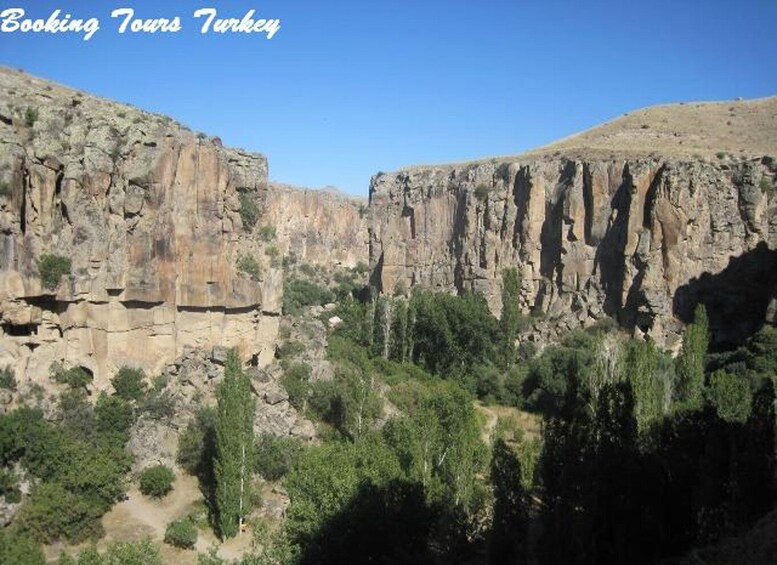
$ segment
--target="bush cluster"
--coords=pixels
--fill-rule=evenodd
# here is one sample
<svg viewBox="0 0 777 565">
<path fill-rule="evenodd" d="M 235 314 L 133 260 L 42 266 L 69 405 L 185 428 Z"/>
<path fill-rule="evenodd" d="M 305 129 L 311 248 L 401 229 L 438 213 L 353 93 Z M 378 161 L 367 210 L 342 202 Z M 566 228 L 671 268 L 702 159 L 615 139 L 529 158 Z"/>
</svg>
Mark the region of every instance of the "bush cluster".
<svg viewBox="0 0 777 565">
<path fill-rule="evenodd" d="M 165 497 L 172 489 L 172 485 L 175 478 L 175 473 L 168 467 L 162 464 L 147 468 L 141 472 L 139 479 L 140 490 L 144 495 L 157 498 Z"/>
<path fill-rule="evenodd" d="M 250 233 L 255 227 L 259 217 L 259 209 L 256 200 L 256 195 L 251 192 L 241 191 L 238 196 L 240 205 L 239 212 L 242 222 L 244 230 Z"/>
<path fill-rule="evenodd" d="M 164 542 L 170 545 L 184 549 L 192 549 L 196 545 L 198 534 L 195 525 L 187 518 L 174 521 L 167 526 L 164 537 Z"/>
<path fill-rule="evenodd" d="M 66 370 L 60 363 L 54 362 L 50 367 L 50 373 L 53 380 L 60 384 L 66 384 L 72 389 L 85 389 L 89 383 L 93 381 L 93 375 L 82 367 L 74 367 Z"/>
<path fill-rule="evenodd" d="M 303 307 L 314 305 L 323 305 L 331 302 L 334 298 L 333 293 L 324 286 L 317 284 L 306 279 L 293 278 L 288 280 L 284 286 L 283 301 L 283 310 L 284 314 L 297 315 Z"/>
<path fill-rule="evenodd" d="M 143 397 L 146 391 L 146 375 L 142 369 L 122 366 L 112 380 L 112 384 L 117 395 L 126 400 L 131 400 L 138 401 Z"/>
<path fill-rule="evenodd" d="M 288 437 L 278 437 L 272 434 L 264 433 L 257 438 L 255 449 L 255 471 L 268 481 L 278 481 L 288 474 L 293 468 L 303 451 L 301 443 L 296 439 Z"/>
<path fill-rule="evenodd" d="M 54 254 L 45 254 L 40 257 L 38 264 L 38 270 L 44 288 L 48 290 L 55 290 L 59 284 L 62 276 L 71 274 L 72 265 L 71 260 L 66 257 Z"/>
<path fill-rule="evenodd" d="M 274 226 L 266 224 L 259 228 L 258 233 L 259 239 L 264 242 L 267 243 L 274 240 L 276 237 L 276 230 Z"/>
<path fill-rule="evenodd" d="M 255 281 L 259 280 L 260 272 L 260 266 L 254 256 L 249 254 L 244 254 L 239 257 L 237 264 L 237 269 L 241 272 L 249 275 L 251 279 Z"/>
<path fill-rule="evenodd" d="M 7 366 L 0 369 L 0 389 L 10 390 L 11 391 L 16 391 L 17 384 L 14 372 L 10 367 Z"/>
</svg>

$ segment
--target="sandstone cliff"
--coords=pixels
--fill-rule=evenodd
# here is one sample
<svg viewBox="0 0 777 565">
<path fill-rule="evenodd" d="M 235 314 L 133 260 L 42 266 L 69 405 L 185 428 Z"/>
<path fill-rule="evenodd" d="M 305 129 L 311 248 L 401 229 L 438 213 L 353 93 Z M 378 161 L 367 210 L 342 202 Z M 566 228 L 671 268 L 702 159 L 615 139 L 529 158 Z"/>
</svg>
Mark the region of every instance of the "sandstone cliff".
<svg viewBox="0 0 777 565">
<path fill-rule="evenodd" d="M 745 335 L 774 314 L 774 298 L 777 287 L 775 174 L 777 169 L 777 98 L 756 101 L 659 107 L 639 112 L 525 155 L 457 165 L 418 167 L 373 177 L 370 190 L 371 226 L 370 249 L 373 281 L 384 293 L 415 284 L 438 289 L 483 291 L 495 313 L 500 310 L 501 272 L 515 265 L 521 274 L 524 311 L 536 314 L 538 338 L 592 323 L 608 313 L 624 327 L 651 335 L 662 345 L 675 348 L 683 322 L 689 321 L 694 304 L 704 302 L 711 311 L 713 338 L 720 343 Z"/>
<path fill-rule="evenodd" d="M 191 347 L 239 346 L 245 358 L 257 355 L 261 363 L 272 357 L 281 304 L 282 274 L 261 251 L 262 244 L 245 229 L 241 217 L 241 192 L 251 202 L 267 187 L 267 162 L 264 156 L 222 147 L 220 141 L 192 132 L 166 118 L 55 85 L 16 71 L 0 69 L 0 316 L 0 365 L 11 365 L 19 376 L 42 378 L 52 361 L 82 366 L 95 373 L 98 388 L 106 387 L 108 377 L 122 364 L 139 365 L 153 373 Z M 38 263 L 43 254 L 55 254 L 72 260 L 71 275 L 63 277 L 55 289 L 43 288 Z M 241 256 L 251 254 L 262 264 L 258 276 L 235 268 Z"/>
<path fill-rule="evenodd" d="M 271 182 L 262 199 L 263 219 L 275 228 L 280 251 L 285 256 L 292 254 L 303 262 L 330 267 L 352 268 L 361 263 L 367 264 L 369 257 L 369 239 L 367 217 L 367 199 L 346 196 L 332 189 L 310 190 Z"/>
</svg>

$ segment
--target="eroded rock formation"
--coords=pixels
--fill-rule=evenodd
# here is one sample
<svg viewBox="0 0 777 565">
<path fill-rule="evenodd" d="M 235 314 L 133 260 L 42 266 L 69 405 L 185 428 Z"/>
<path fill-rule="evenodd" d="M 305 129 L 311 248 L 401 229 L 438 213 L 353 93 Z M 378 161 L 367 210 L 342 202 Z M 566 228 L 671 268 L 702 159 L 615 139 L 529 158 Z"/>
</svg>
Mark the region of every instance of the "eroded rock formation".
<svg viewBox="0 0 777 565">
<path fill-rule="evenodd" d="M 3 334 L 0 344 L 0 364 L 12 365 L 18 375 L 45 375 L 52 360 L 85 367 L 95 373 L 98 388 L 122 364 L 139 365 L 154 373 L 189 346 L 238 345 L 244 355 L 271 357 L 283 282 L 280 271 L 264 265 L 261 276 L 252 278 L 234 268 L 241 254 L 251 253 L 261 257 L 257 245 L 242 227 L 239 192 L 252 196 L 267 185 L 267 163 L 264 156 L 225 148 L 218 142 L 187 130 L 165 118 L 109 102 L 13 71 L 1 70 L 0 75 L 0 233 L 0 306 Z M 43 287 L 38 264 L 43 254 L 54 254 L 71 259 L 71 275 L 62 277 L 55 289 Z"/>
<path fill-rule="evenodd" d="M 624 327 L 648 334 L 667 347 L 675 348 L 683 322 L 687 322 L 694 304 L 701 301 L 716 309 L 715 297 L 754 292 L 752 299 L 764 306 L 731 326 L 720 312 L 713 312 L 713 337 L 721 342 L 761 324 L 769 313 L 767 305 L 775 296 L 775 263 L 771 254 L 777 244 L 777 199 L 773 198 L 777 160 L 777 135 L 771 138 L 772 151 L 766 155 L 754 153 L 693 155 L 664 148 L 666 156 L 654 154 L 649 141 L 627 143 L 628 150 L 618 151 L 617 143 L 627 132 L 605 144 L 597 135 L 585 134 L 574 144 L 562 141 L 563 153 L 555 146 L 519 157 L 448 166 L 414 168 L 372 178 L 370 204 L 373 217 L 370 246 L 373 281 L 384 293 L 418 284 L 436 289 L 483 291 L 496 314 L 501 307 L 501 272 L 515 265 L 522 276 L 522 307 L 540 318 L 535 327 L 541 339 L 572 328 L 591 324 L 608 313 Z M 752 262 L 752 268 L 745 276 L 768 281 L 760 286 L 738 284 L 734 278 L 701 296 L 694 281 L 724 271 L 735 258 L 763 252 L 771 259 Z M 752 123 L 753 128 L 777 134 L 777 99 L 772 99 L 756 114 L 766 123 Z M 717 145 L 699 133 L 697 146 Z M 586 139 L 599 148 L 586 156 Z M 611 137 L 617 129 L 609 124 L 604 130 Z M 727 140 L 724 146 L 737 144 L 737 140 Z M 638 130 L 651 132 L 648 124 Z"/>
</svg>

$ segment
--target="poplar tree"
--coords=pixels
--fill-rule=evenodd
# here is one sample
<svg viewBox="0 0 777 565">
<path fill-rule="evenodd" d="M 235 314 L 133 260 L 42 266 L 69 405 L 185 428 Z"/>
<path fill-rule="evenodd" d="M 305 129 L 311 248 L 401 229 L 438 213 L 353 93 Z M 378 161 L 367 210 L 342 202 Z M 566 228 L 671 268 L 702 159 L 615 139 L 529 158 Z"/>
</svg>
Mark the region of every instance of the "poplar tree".
<svg viewBox="0 0 777 565">
<path fill-rule="evenodd" d="M 225 539 L 236 535 L 242 526 L 244 518 L 250 511 L 250 482 L 253 442 L 253 425 L 254 403 L 248 378 L 242 369 L 236 349 L 232 349 L 227 356 L 224 381 L 217 388 L 217 412 L 215 428 L 216 435 L 214 467 L 216 483 L 216 507 L 217 521 L 221 537 Z"/>
<path fill-rule="evenodd" d="M 702 404 L 706 361 L 709 339 L 709 325 L 707 313 L 704 305 L 700 304 L 696 308 L 694 314 L 694 321 L 686 327 L 681 351 L 677 359 L 677 384 L 676 388 L 677 400 L 686 408 L 699 408 Z"/>
<path fill-rule="evenodd" d="M 502 344 L 502 350 L 505 366 L 509 368 L 513 363 L 515 356 L 515 341 L 519 332 L 521 321 L 521 315 L 519 306 L 520 284 L 520 278 L 516 268 L 507 268 L 503 273 L 502 304 L 502 311 L 500 321 L 500 325 Z"/>
</svg>

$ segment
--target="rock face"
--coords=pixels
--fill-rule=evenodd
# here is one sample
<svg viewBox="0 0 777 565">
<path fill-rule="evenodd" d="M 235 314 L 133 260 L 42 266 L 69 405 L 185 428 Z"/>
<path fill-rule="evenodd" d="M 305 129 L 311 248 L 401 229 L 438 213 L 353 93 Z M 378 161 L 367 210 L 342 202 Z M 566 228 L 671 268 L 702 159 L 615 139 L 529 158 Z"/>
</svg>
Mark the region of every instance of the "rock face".
<svg viewBox="0 0 777 565">
<path fill-rule="evenodd" d="M 263 194 L 264 219 L 276 229 L 278 245 L 283 256 L 293 254 L 301 261 L 327 267 L 339 267 L 352 268 L 361 263 L 367 264 L 369 257 L 369 243 L 366 199 L 349 197 L 333 190 L 307 190 L 271 182 L 269 187 Z"/>
<path fill-rule="evenodd" d="M 140 366 L 154 374 L 189 347 L 239 346 L 244 359 L 256 356 L 260 363 L 271 359 L 281 304 L 282 278 L 281 269 L 262 263 L 259 276 L 247 274 L 236 268 L 240 257 L 249 253 L 268 263 L 257 240 L 244 228 L 241 216 L 242 200 L 256 201 L 258 193 L 267 188 L 267 163 L 264 156 L 221 147 L 220 142 L 196 134 L 164 118 L 48 83 L 18 72 L 0 69 L 0 334 L 0 365 L 11 365 L 18 375 L 45 375 L 52 360 L 92 370 L 97 388 L 104 388 L 116 368 L 124 364 Z M 70 258 L 72 274 L 63 276 L 56 288 L 44 288 L 38 262 L 45 253 Z"/>
<path fill-rule="evenodd" d="M 777 142 L 777 98 L 759 102 L 758 119 L 767 121 L 742 125 L 742 130 L 761 129 L 771 133 L 771 152 L 688 156 L 685 150 L 656 156 L 648 140 L 641 144 L 609 123 L 605 132 L 614 141 L 607 145 L 597 130 L 560 144 L 563 152 L 554 146 L 519 157 L 450 166 L 415 168 L 374 177 L 370 188 L 371 226 L 370 249 L 373 283 L 385 293 L 416 284 L 432 289 L 483 291 L 496 315 L 501 307 L 501 273 L 507 267 L 517 267 L 522 277 L 522 306 L 540 318 L 535 327 L 541 339 L 571 328 L 589 325 L 608 313 L 624 327 L 649 335 L 668 348 L 676 347 L 683 322 L 689 322 L 694 305 L 703 301 L 710 310 L 713 338 L 721 343 L 746 334 L 774 315 L 774 300 L 777 287 L 777 223 L 775 189 Z M 698 132 L 696 146 L 716 147 L 716 140 L 703 139 L 703 132 Z M 628 151 L 617 152 L 617 140 L 629 138 Z M 586 155 L 586 140 L 598 141 L 600 147 Z M 652 130 L 639 119 L 639 132 Z M 737 140 L 727 140 L 722 146 L 737 145 Z M 748 103 L 738 102 L 745 115 Z"/>
</svg>

